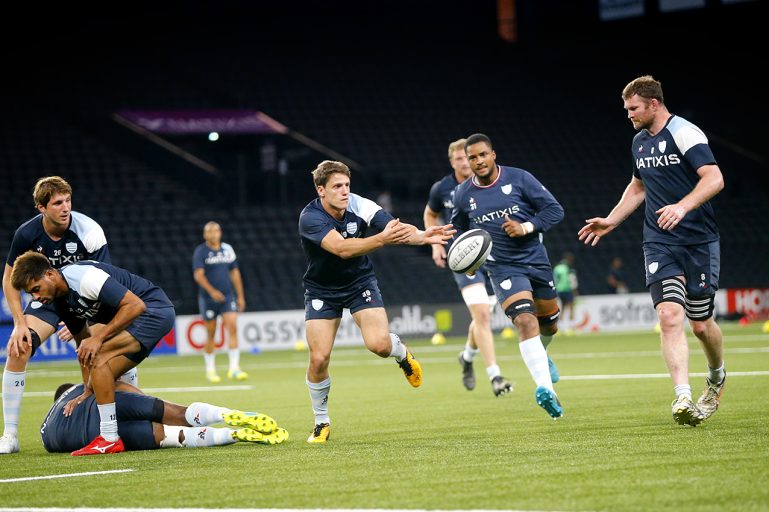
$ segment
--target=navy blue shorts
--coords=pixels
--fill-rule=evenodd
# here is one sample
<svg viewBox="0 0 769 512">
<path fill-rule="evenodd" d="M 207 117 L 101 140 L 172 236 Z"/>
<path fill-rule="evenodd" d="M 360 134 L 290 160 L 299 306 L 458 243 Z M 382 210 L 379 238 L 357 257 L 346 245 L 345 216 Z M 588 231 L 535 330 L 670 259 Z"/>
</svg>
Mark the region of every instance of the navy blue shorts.
<svg viewBox="0 0 769 512">
<path fill-rule="evenodd" d="M 116 410 L 118 421 L 118 432 L 127 450 L 148 450 L 157 448 L 152 422 L 162 423 L 164 405 L 162 401 L 154 397 L 128 392 L 116 392 Z"/>
<path fill-rule="evenodd" d="M 646 279 L 646 286 L 670 277 L 684 276 L 686 280 L 687 295 L 691 297 L 709 296 L 715 294 L 718 287 L 720 268 L 720 245 L 718 241 L 695 245 L 669 245 L 657 243 L 643 243 L 644 252 Z"/>
<path fill-rule="evenodd" d="M 489 271 L 493 288 L 500 305 L 509 297 L 523 291 L 531 291 L 534 299 L 547 300 L 556 298 L 557 294 L 554 286 L 552 268 L 548 265 L 535 266 L 527 265 L 500 265 L 486 266 Z"/>
<path fill-rule="evenodd" d="M 24 314 L 38 318 L 57 329 L 60 321 L 60 318 L 53 304 L 44 304 L 33 300 L 28 304 L 24 310 Z"/>
<path fill-rule="evenodd" d="M 489 275 L 485 267 L 481 267 L 472 277 L 460 273 L 452 272 L 455 281 L 459 289 L 460 290 L 473 284 L 482 283 L 485 285 L 488 294 L 490 295 L 494 294 Z"/>
<path fill-rule="evenodd" d="M 138 364 L 146 358 L 162 338 L 171 331 L 174 326 L 175 320 L 175 311 L 173 307 L 162 307 L 156 308 L 150 307 L 143 313 L 131 324 L 125 329 L 139 341 L 141 348 L 139 352 L 132 354 L 127 354 L 126 357 Z"/>
<path fill-rule="evenodd" d="M 385 307 L 377 282 L 374 278 L 354 288 L 342 292 L 328 291 L 322 293 L 307 290 L 305 294 L 305 320 L 342 318 L 343 309 L 349 309 L 351 313 L 370 308 Z"/>
<path fill-rule="evenodd" d="M 207 321 L 212 320 L 225 313 L 238 311 L 238 307 L 236 297 L 231 294 L 225 296 L 225 301 L 220 303 L 212 300 L 208 294 L 203 295 L 198 295 L 198 301 L 199 313 L 202 318 Z"/>
<path fill-rule="evenodd" d="M 558 297 L 561 301 L 562 304 L 570 304 L 574 302 L 574 295 L 572 291 L 568 291 L 566 292 L 557 292 Z"/>
</svg>

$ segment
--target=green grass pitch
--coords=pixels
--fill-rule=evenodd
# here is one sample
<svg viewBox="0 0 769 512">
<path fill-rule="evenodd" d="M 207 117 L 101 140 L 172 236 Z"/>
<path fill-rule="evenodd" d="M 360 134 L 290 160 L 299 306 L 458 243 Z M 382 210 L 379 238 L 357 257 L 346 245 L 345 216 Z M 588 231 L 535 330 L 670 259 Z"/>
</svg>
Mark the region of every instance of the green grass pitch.
<svg viewBox="0 0 769 512">
<path fill-rule="evenodd" d="M 475 363 L 478 386 L 472 393 L 462 388 L 457 354 L 464 340 L 450 338 L 447 345 L 433 346 L 426 340 L 406 340 L 424 370 L 424 386 L 412 390 L 393 360 L 382 360 L 361 348 L 336 348 L 332 354 L 330 407 L 332 434 L 326 446 L 305 443 L 313 422 L 304 376 L 308 352 L 295 351 L 243 355 L 241 363 L 251 379 L 210 386 L 204 378 L 202 357 L 152 357 L 139 366 L 140 383 L 145 390 L 168 401 L 185 404 L 201 401 L 269 414 L 291 433 L 288 442 L 275 446 L 241 444 L 207 449 L 170 449 L 76 458 L 63 454 L 46 454 L 37 431 L 53 397 L 45 394 L 61 382 L 78 379 L 75 362 L 30 364 L 22 410 L 19 454 L 0 456 L 0 481 L 14 478 L 123 469 L 131 472 L 32 481 L 0 482 L 0 507 L 85 507 L 341 508 L 583 510 L 769 510 L 769 334 L 761 334 L 759 326 L 725 325 L 725 356 L 729 378 L 720 410 L 698 428 L 677 426 L 671 417 L 672 386 L 659 350 L 656 333 L 558 336 L 549 349 L 564 378 L 555 386 L 565 410 L 565 417 L 555 422 L 534 402 L 534 384 L 520 358 L 516 341 L 497 339 L 499 365 L 515 387 L 513 394 L 494 398 L 479 356 Z M 695 338 L 690 334 L 692 385 L 695 398 L 702 391 L 706 366 Z M 216 389 L 230 385 L 251 386 L 244 390 Z M 217 359 L 223 373 L 226 354 Z"/>
</svg>

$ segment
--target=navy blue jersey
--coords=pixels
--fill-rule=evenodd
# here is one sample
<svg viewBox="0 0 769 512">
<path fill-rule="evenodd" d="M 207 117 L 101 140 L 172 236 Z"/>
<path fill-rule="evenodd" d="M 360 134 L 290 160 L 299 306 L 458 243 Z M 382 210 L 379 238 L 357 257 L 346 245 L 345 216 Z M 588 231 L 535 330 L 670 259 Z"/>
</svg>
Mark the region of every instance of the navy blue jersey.
<svg viewBox="0 0 769 512">
<path fill-rule="evenodd" d="M 226 296 L 234 294 L 232 283 L 230 277 L 230 271 L 238 267 L 237 257 L 234 250 L 231 245 L 224 243 L 220 243 L 220 249 L 216 250 L 209 247 L 206 243 L 201 243 L 195 250 L 193 256 L 193 272 L 199 268 L 203 268 L 205 276 L 211 285 Z M 208 297 L 208 293 L 201 287 L 199 287 L 199 296 Z"/>
<path fill-rule="evenodd" d="M 348 207 L 341 221 L 337 220 L 324 210 L 319 197 L 312 201 L 301 212 L 299 220 L 299 233 L 308 266 L 303 278 L 305 289 L 316 292 L 327 290 L 339 291 L 355 284 L 364 282 L 374 277 L 372 262 L 367 255 L 344 259 L 323 249 L 321 243 L 324 237 L 332 230 L 336 230 L 343 238 L 365 238 L 369 227 L 381 232 L 394 217 L 372 201 L 355 194 L 350 194 Z"/>
<path fill-rule="evenodd" d="M 70 416 L 64 416 L 63 410 L 68 401 L 82 394 L 84 387 L 80 384 L 69 388 L 53 404 L 40 428 L 41 439 L 47 452 L 70 452 L 86 445 L 100 434 L 100 417 L 95 395 L 91 395 L 73 410 Z M 158 398 L 132 392 L 115 391 L 116 412 L 118 423 L 118 433 L 124 442 L 126 450 L 152 449 L 157 447 L 152 428 L 152 422 L 161 422 L 165 405 Z"/>
<path fill-rule="evenodd" d="M 84 446 L 100 434 L 100 416 L 94 395 L 73 410 L 71 416 L 64 416 L 63 410 L 68 401 L 82 394 L 85 387 L 81 384 L 70 387 L 53 404 L 41 426 L 40 432 L 42 441 L 46 450 L 50 452 L 62 452 L 74 450 Z"/>
<path fill-rule="evenodd" d="M 60 240 L 56 241 L 52 240 L 43 228 L 42 214 L 37 215 L 20 226 L 15 232 L 6 262 L 9 266 L 13 265 L 18 256 L 30 250 L 44 254 L 49 260 L 52 267 L 58 268 L 84 260 L 92 260 L 110 263 L 111 261 L 104 232 L 97 222 L 83 214 L 71 211 L 70 226 Z"/>
<path fill-rule="evenodd" d="M 491 267 L 495 264 L 535 265 L 550 264 L 542 240 L 542 233 L 561 221 L 564 216 L 564 210 L 549 191 L 531 173 L 519 168 L 499 166 L 499 174 L 496 180 L 488 186 L 479 185 L 475 176 L 467 180 L 458 186 L 454 193 L 454 207 L 451 222 L 458 231 L 457 236 L 466 230 L 477 228 L 485 229 L 492 237 L 493 247 L 486 264 Z M 534 225 L 534 232 L 526 236 L 513 238 L 509 237 L 502 228 L 506 215 L 519 223 L 530 222 Z"/>
<path fill-rule="evenodd" d="M 633 175 L 643 181 L 645 192 L 645 203 L 644 241 L 677 245 L 691 245 L 711 242 L 719 239 L 718 229 L 713 208 L 709 201 L 687 214 L 674 229 L 669 231 L 663 230 L 657 225 L 658 216 L 655 212 L 664 206 L 676 203 L 693 190 L 700 179 L 696 171 L 701 167 L 716 162 L 705 135 L 698 127 L 678 116 L 672 116 L 662 130 L 656 136 L 651 136 L 647 130 L 642 130 L 634 137 L 632 147 Z"/>
<path fill-rule="evenodd" d="M 163 290 L 146 279 L 109 264 L 91 261 L 82 261 L 59 270 L 69 288 L 68 294 L 54 299 L 54 305 L 58 314 L 73 333 L 81 332 L 86 320 L 96 323 L 106 324 L 114 318 L 120 303 L 128 290 L 138 296 L 149 308 L 174 307 Z"/>
<path fill-rule="evenodd" d="M 439 214 L 445 212 L 449 212 L 442 216 L 445 224 L 448 220 L 454 207 L 454 192 L 459 183 L 456 179 L 455 174 L 451 173 L 433 184 L 430 190 L 428 201 L 428 207 L 433 211 Z"/>
</svg>

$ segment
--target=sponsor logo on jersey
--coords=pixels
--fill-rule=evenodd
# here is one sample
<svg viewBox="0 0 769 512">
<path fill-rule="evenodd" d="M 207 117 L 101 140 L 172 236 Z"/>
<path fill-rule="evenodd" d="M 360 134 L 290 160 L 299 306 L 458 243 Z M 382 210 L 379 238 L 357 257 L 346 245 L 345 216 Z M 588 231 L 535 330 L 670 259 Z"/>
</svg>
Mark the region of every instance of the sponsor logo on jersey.
<svg viewBox="0 0 769 512">
<path fill-rule="evenodd" d="M 234 262 L 236 258 L 233 252 L 227 251 L 222 250 L 215 253 L 209 252 L 208 256 L 205 260 L 205 264 L 211 265 L 214 264 L 228 264 Z"/>
<path fill-rule="evenodd" d="M 476 200 L 472 197 L 471 198 L 470 196 L 469 201 L 470 210 L 476 210 L 477 206 Z"/>
<path fill-rule="evenodd" d="M 504 219 L 505 215 L 512 215 L 520 212 L 520 208 L 517 204 L 505 208 L 490 212 L 485 213 L 477 216 L 472 219 L 475 223 L 480 224 L 493 221 L 500 219 Z"/>
<path fill-rule="evenodd" d="M 676 153 L 669 155 L 650 156 L 636 159 L 636 167 L 640 169 L 652 167 L 663 167 L 672 165 L 676 165 L 681 163 L 680 157 Z"/>
</svg>

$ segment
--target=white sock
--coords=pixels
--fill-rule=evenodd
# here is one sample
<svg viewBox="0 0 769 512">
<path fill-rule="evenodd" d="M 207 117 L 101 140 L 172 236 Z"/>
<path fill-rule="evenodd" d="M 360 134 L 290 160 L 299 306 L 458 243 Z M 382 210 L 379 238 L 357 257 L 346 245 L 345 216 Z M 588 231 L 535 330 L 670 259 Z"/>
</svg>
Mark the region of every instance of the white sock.
<svg viewBox="0 0 769 512">
<path fill-rule="evenodd" d="M 190 426 L 205 426 L 223 422 L 223 416 L 229 409 L 201 402 L 194 402 L 188 406 L 185 412 L 185 419 Z"/>
<path fill-rule="evenodd" d="M 134 386 L 139 388 L 138 373 L 138 368 L 134 367 L 122 375 L 118 380 Z"/>
<path fill-rule="evenodd" d="M 119 440 L 118 427 L 116 416 L 116 406 L 115 402 L 105 404 L 97 404 L 100 417 L 100 434 L 106 441 L 113 442 Z"/>
<path fill-rule="evenodd" d="M 182 427 L 182 431 L 184 439 L 181 443 L 181 447 L 192 448 L 218 446 L 232 444 L 236 442 L 232 435 L 234 431 L 229 428 L 195 427 Z"/>
<path fill-rule="evenodd" d="M 683 395 L 688 397 L 690 400 L 692 397 L 691 386 L 687 384 L 683 384 L 674 386 L 674 391 L 677 398 Z"/>
<path fill-rule="evenodd" d="M 306 379 L 306 383 L 309 389 L 313 411 L 315 416 L 315 424 L 330 423 L 330 419 L 328 413 L 328 394 L 329 396 L 331 381 L 329 377 L 318 383 L 313 383 Z"/>
<path fill-rule="evenodd" d="M 209 353 L 204 353 L 204 359 L 206 370 L 206 372 L 211 372 L 215 373 L 216 369 L 215 368 L 215 364 L 216 352 Z"/>
<path fill-rule="evenodd" d="M 390 333 L 391 345 L 391 352 L 389 357 L 394 357 L 398 361 L 402 361 L 406 356 L 406 350 L 405 346 L 401 341 L 398 335 L 394 333 Z"/>
<path fill-rule="evenodd" d="M 26 371 L 20 372 L 12 372 L 6 369 L 3 371 L 2 390 L 2 406 L 4 422 L 4 434 L 16 434 L 18 429 L 18 422 L 20 414 L 21 402 L 25 386 L 26 375 Z"/>
<path fill-rule="evenodd" d="M 552 342 L 554 335 L 546 335 L 540 334 L 540 338 L 543 346 L 546 350 L 550 343 Z"/>
<path fill-rule="evenodd" d="M 490 380 L 492 380 L 496 377 L 501 375 L 501 373 L 500 369 L 498 365 L 494 364 L 486 368 L 486 371 L 488 376 Z"/>
<path fill-rule="evenodd" d="M 240 353 L 239 349 L 235 348 L 236 349 L 229 349 L 228 353 L 229 357 L 229 371 L 235 371 L 240 369 L 239 364 L 239 359 Z"/>
<path fill-rule="evenodd" d="M 467 341 L 463 353 L 463 359 L 467 362 L 472 362 L 475 356 L 479 353 L 479 349 L 472 347 L 469 341 Z"/>
<path fill-rule="evenodd" d="M 711 383 L 716 384 L 721 383 L 725 376 L 724 363 L 718 368 L 714 369 L 709 367 L 709 375 L 708 377 Z"/>
<path fill-rule="evenodd" d="M 542 386 L 554 392 L 554 390 L 550 375 L 547 354 L 541 341 L 540 335 L 523 341 L 519 343 L 519 348 L 524 362 L 537 386 Z"/>
</svg>

